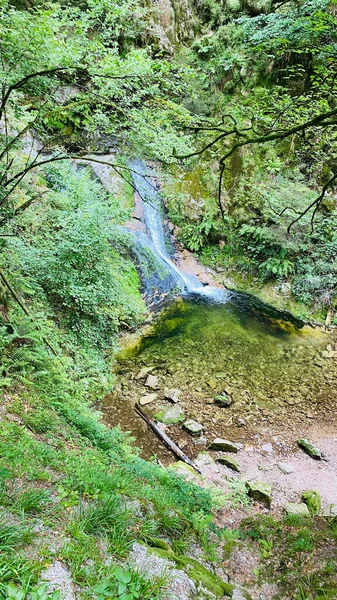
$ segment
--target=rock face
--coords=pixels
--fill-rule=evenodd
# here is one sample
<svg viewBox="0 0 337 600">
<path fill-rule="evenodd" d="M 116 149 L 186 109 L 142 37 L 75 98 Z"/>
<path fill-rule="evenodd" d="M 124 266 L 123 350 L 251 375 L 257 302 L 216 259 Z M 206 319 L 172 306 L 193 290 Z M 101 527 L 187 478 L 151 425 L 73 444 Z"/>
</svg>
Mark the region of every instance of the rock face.
<svg viewBox="0 0 337 600">
<path fill-rule="evenodd" d="M 288 502 L 285 506 L 285 511 L 287 515 L 291 516 L 295 515 L 300 516 L 309 516 L 310 514 L 307 505 L 304 503 L 296 503 Z"/>
<path fill-rule="evenodd" d="M 216 461 L 217 462 L 224 465 L 233 470 L 237 472 L 240 472 L 240 467 L 238 463 L 232 456 L 228 455 L 222 455 L 217 458 Z"/>
<path fill-rule="evenodd" d="M 238 453 L 239 451 L 242 447 L 242 445 L 220 438 L 216 438 L 210 444 L 208 448 L 210 450 L 214 450 L 218 451 L 229 452 Z"/>
<path fill-rule="evenodd" d="M 308 440 L 303 438 L 300 438 L 297 440 L 297 444 L 312 458 L 317 460 L 321 460 L 322 458 L 322 452 L 309 441 Z"/>
<path fill-rule="evenodd" d="M 174 424 L 184 421 L 185 417 L 184 413 L 182 409 L 182 408 L 177 405 L 176 405 L 169 408 L 165 411 L 156 415 L 156 418 L 160 421 L 167 425 Z"/>
<path fill-rule="evenodd" d="M 307 490 L 302 493 L 302 499 L 308 508 L 309 512 L 312 514 L 317 514 L 320 512 L 321 506 L 321 497 L 319 491 L 315 490 Z"/>
<path fill-rule="evenodd" d="M 194 436 L 200 436 L 204 428 L 201 424 L 196 421 L 192 420 L 187 420 L 183 425 L 183 429 L 185 430 L 189 433 Z"/>
<path fill-rule="evenodd" d="M 246 486 L 248 489 L 248 495 L 253 499 L 257 501 L 262 502 L 269 508 L 271 504 L 272 496 L 272 489 L 270 485 L 264 482 L 258 481 L 254 482 L 246 482 Z"/>
</svg>

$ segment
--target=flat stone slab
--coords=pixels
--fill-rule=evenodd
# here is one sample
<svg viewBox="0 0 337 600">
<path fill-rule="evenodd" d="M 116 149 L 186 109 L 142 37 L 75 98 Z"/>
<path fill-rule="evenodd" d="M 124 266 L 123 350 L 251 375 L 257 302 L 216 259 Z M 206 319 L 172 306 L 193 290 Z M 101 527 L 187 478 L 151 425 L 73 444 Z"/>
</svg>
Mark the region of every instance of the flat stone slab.
<svg viewBox="0 0 337 600">
<path fill-rule="evenodd" d="M 181 399 L 180 394 L 181 396 L 181 391 L 177 389 L 173 388 L 172 389 L 166 388 L 165 387 L 164 393 L 164 397 L 174 403 L 178 403 Z"/>
<path fill-rule="evenodd" d="M 246 482 L 246 486 L 248 489 L 248 494 L 251 498 L 255 500 L 263 503 L 270 507 L 272 498 L 272 489 L 270 485 L 264 482 L 260 481 L 253 482 Z"/>
<path fill-rule="evenodd" d="M 295 503 L 289 502 L 285 505 L 284 509 L 287 515 L 290 516 L 296 515 L 299 516 L 310 516 L 310 513 L 308 508 L 306 504 L 304 503 Z"/>
<path fill-rule="evenodd" d="M 180 423 L 185 420 L 185 416 L 183 411 L 181 407 L 177 405 L 170 407 L 164 411 L 156 415 L 156 418 L 163 423 L 167 425 Z"/>
<path fill-rule="evenodd" d="M 308 440 L 303 438 L 298 438 L 297 443 L 301 449 L 302 448 L 311 458 L 318 460 L 322 460 L 322 454 L 321 450 L 316 447 Z"/>
<path fill-rule="evenodd" d="M 242 444 L 240 444 L 227 440 L 220 438 L 215 438 L 210 444 L 208 447 L 208 450 L 222 451 L 227 452 L 238 453 L 241 448 L 242 448 Z"/>
<path fill-rule="evenodd" d="M 154 401 L 158 398 L 158 394 L 156 393 L 150 393 L 152 394 L 147 394 L 141 397 L 139 401 L 140 406 L 144 406 Z"/>
<path fill-rule="evenodd" d="M 182 427 L 185 430 L 193 436 L 197 436 L 201 435 L 201 434 L 204 429 L 203 425 L 192 419 L 185 422 Z"/>
<path fill-rule="evenodd" d="M 294 472 L 295 470 L 294 466 L 290 463 L 284 462 L 280 462 L 277 466 L 284 474 L 288 475 Z"/>
<path fill-rule="evenodd" d="M 151 389 L 158 389 L 159 387 L 159 383 L 158 376 L 154 375 L 148 375 L 148 376 L 145 382 L 145 386 L 150 388 Z"/>
<path fill-rule="evenodd" d="M 220 456 L 215 460 L 220 464 L 222 464 L 235 471 L 238 472 L 241 470 L 239 465 L 235 458 L 229 455 L 222 455 L 224 456 Z"/>
</svg>

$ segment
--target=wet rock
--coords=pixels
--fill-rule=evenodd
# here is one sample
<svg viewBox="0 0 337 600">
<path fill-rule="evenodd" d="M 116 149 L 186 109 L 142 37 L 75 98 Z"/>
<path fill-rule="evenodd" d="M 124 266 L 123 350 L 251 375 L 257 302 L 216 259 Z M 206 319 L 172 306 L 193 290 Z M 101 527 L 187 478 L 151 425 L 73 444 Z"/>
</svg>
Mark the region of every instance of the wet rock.
<svg viewBox="0 0 337 600">
<path fill-rule="evenodd" d="M 232 456 L 228 455 L 222 455 L 224 456 L 219 456 L 216 460 L 216 462 L 220 463 L 237 472 L 240 472 L 240 467 L 238 463 Z"/>
<path fill-rule="evenodd" d="M 136 380 L 140 380 L 146 377 L 154 368 L 155 367 L 151 366 L 149 367 L 143 367 L 136 376 L 135 378 Z"/>
<path fill-rule="evenodd" d="M 165 388 L 164 393 L 164 397 L 174 403 L 178 403 L 181 399 L 180 397 L 181 391 L 179 390 L 174 388 L 170 389 L 169 388 Z"/>
<path fill-rule="evenodd" d="M 222 407 L 227 407 L 231 406 L 232 402 L 232 400 L 229 396 L 229 395 L 224 392 L 224 393 L 221 394 L 216 396 L 215 395 L 214 402 Z"/>
<path fill-rule="evenodd" d="M 270 485 L 264 482 L 260 481 L 254 482 L 246 482 L 246 486 L 248 490 L 248 495 L 253 499 L 257 501 L 262 502 L 269 508 L 271 504 L 272 496 L 272 489 Z"/>
<path fill-rule="evenodd" d="M 201 424 L 194 420 L 188 420 L 182 426 L 184 430 L 185 430 L 193 436 L 200 436 L 204 428 Z"/>
<path fill-rule="evenodd" d="M 276 466 L 285 474 L 288 475 L 294 472 L 295 470 L 294 466 L 291 463 L 281 462 Z"/>
<path fill-rule="evenodd" d="M 162 412 L 157 414 L 156 417 L 157 419 L 167 425 L 174 424 L 184 421 L 185 417 L 184 413 L 181 407 L 177 405 L 175 405 Z"/>
<path fill-rule="evenodd" d="M 145 386 L 150 388 L 151 389 L 158 389 L 159 387 L 158 381 L 158 377 L 154 375 L 148 375 L 147 380 L 146 378 Z"/>
<path fill-rule="evenodd" d="M 220 451 L 237 453 L 242 448 L 242 444 L 240 444 L 227 440 L 220 438 L 215 438 L 210 444 L 208 448 L 210 450 L 216 450 Z"/>
<path fill-rule="evenodd" d="M 309 441 L 308 440 L 303 438 L 300 438 L 297 440 L 297 444 L 312 458 L 317 460 L 321 460 L 322 458 L 322 452 Z"/>
<path fill-rule="evenodd" d="M 299 516 L 309 516 L 310 514 L 307 505 L 304 503 L 297 503 L 289 502 L 285 505 L 284 509 L 287 515 L 290 516 L 296 515 Z"/>
<path fill-rule="evenodd" d="M 144 406 L 154 401 L 158 398 L 158 394 L 156 393 L 152 393 L 143 396 L 140 398 L 139 403 L 142 406 Z"/>
<path fill-rule="evenodd" d="M 308 508 L 309 512 L 312 514 L 317 514 L 320 512 L 321 506 L 321 497 L 319 491 L 315 490 L 307 490 L 302 493 L 302 499 Z"/>
</svg>

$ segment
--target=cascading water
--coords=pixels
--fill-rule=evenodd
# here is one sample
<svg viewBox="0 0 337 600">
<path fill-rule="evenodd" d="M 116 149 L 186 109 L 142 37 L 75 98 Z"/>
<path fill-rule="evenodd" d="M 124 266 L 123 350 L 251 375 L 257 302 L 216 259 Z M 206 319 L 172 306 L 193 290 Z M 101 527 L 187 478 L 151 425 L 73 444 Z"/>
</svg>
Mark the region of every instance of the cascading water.
<svg viewBox="0 0 337 600">
<path fill-rule="evenodd" d="M 162 197 L 154 184 L 150 181 L 149 176 L 154 175 L 145 164 L 138 160 L 134 160 L 130 165 L 133 182 L 139 194 L 140 201 L 142 205 L 142 218 L 147 232 L 133 231 L 136 242 L 135 252 L 142 275 L 144 287 L 146 294 L 159 299 L 164 294 L 177 292 L 183 295 L 197 296 L 214 302 L 225 303 L 230 295 L 228 291 L 215 287 L 202 285 L 196 276 L 188 274 L 176 265 L 169 250 L 168 234 L 165 230 L 163 215 Z M 149 251 L 152 255 L 153 266 L 144 270 L 144 254 L 149 262 Z"/>
</svg>

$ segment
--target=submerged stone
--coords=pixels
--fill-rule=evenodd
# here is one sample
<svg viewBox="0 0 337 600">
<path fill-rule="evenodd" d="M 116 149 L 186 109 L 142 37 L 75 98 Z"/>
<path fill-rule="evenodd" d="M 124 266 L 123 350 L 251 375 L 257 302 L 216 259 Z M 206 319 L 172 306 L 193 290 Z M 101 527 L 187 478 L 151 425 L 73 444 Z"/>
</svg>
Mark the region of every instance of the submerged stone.
<svg viewBox="0 0 337 600">
<path fill-rule="evenodd" d="M 237 453 L 242 448 L 242 444 L 240 444 L 227 440 L 220 438 L 215 438 L 210 444 L 208 447 L 209 450 L 216 450 L 220 451 Z"/>
<path fill-rule="evenodd" d="M 147 394 L 141 397 L 139 401 L 139 404 L 142 406 L 146 405 L 154 401 L 158 398 L 158 394 L 156 393 L 150 393 L 152 394 Z"/>
<path fill-rule="evenodd" d="M 155 367 L 151 366 L 149 367 L 143 367 L 136 376 L 135 378 L 136 380 L 140 380 L 146 377 L 154 368 Z"/>
<path fill-rule="evenodd" d="M 194 436 L 200 436 L 204 428 L 201 424 L 194 420 L 188 420 L 182 425 L 183 429 L 187 431 L 189 433 Z"/>
<path fill-rule="evenodd" d="M 286 513 L 288 516 L 292 516 L 296 515 L 299 516 L 304 516 L 305 517 L 310 515 L 307 505 L 304 503 L 297 503 L 289 502 L 285 505 L 284 509 Z"/>
<path fill-rule="evenodd" d="M 318 460 L 322 460 L 322 452 L 316 447 L 308 440 L 303 438 L 298 438 L 297 443 L 311 458 Z"/>
<path fill-rule="evenodd" d="M 177 405 L 175 405 L 162 412 L 157 414 L 156 417 L 157 419 L 167 425 L 174 424 L 184 421 L 185 417 L 184 413 L 182 409 L 182 408 Z"/>
<path fill-rule="evenodd" d="M 215 395 L 214 402 L 222 407 L 229 407 L 232 403 L 232 399 L 225 393 L 223 393 L 216 396 Z"/>
<path fill-rule="evenodd" d="M 145 386 L 150 388 L 153 389 L 158 389 L 159 387 L 158 380 L 158 376 L 152 375 L 148 375 L 147 380 L 146 378 Z"/>
<path fill-rule="evenodd" d="M 226 466 L 237 472 L 240 472 L 240 467 L 238 463 L 232 456 L 228 455 L 222 455 L 224 456 L 219 456 L 215 461 Z"/>
<path fill-rule="evenodd" d="M 320 512 L 321 506 L 321 499 L 320 492 L 316 490 L 307 490 L 302 493 L 302 499 L 308 508 L 308 509 L 311 514 L 317 514 Z"/>
<path fill-rule="evenodd" d="M 272 498 L 272 489 L 270 485 L 264 482 L 260 481 L 254 482 L 246 482 L 246 486 L 248 489 L 248 495 L 253 499 L 257 501 L 262 502 L 268 506 L 268 508 L 270 507 Z"/>
<path fill-rule="evenodd" d="M 164 395 L 165 398 L 173 402 L 174 403 L 178 403 L 181 399 L 180 397 L 181 391 L 177 389 L 173 388 L 174 389 L 165 388 Z"/>
</svg>

